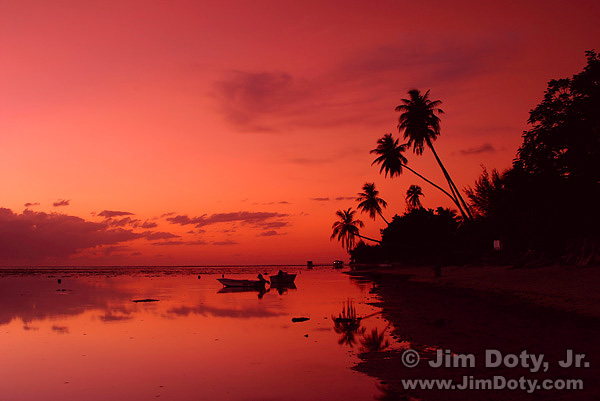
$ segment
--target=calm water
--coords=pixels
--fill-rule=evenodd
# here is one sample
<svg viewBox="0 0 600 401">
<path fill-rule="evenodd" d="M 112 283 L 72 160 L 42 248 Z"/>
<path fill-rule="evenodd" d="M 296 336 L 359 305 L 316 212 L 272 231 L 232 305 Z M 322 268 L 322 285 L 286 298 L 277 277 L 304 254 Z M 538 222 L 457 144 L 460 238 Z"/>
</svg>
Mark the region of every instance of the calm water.
<svg viewBox="0 0 600 401">
<path fill-rule="evenodd" d="M 333 316 L 338 316 L 350 298 L 358 316 L 367 316 L 378 311 L 365 303 L 372 300 L 368 285 L 362 285 L 337 271 L 326 269 L 309 271 L 289 266 L 288 272 L 297 272 L 296 289 L 241 292 L 224 292 L 216 278 L 221 277 L 221 270 L 207 269 L 158 271 L 153 269 L 116 270 L 88 271 L 84 269 L 46 270 L 27 275 L 5 269 L 0 271 L 0 400 L 106 400 L 113 399 L 144 400 L 160 398 L 172 400 L 370 400 L 379 394 L 375 380 L 352 370 L 367 334 L 374 328 L 384 330 L 387 323 L 376 315 L 361 320 L 361 329 L 349 335 L 334 328 Z M 228 271 L 226 278 L 255 278 L 258 271 L 276 273 L 277 267 Z M 159 302 L 135 303 L 131 301 L 146 298 L 158 298 Z M 309 321 L 293 323 L 292 317 L 309 317 Z"/>
</svg>

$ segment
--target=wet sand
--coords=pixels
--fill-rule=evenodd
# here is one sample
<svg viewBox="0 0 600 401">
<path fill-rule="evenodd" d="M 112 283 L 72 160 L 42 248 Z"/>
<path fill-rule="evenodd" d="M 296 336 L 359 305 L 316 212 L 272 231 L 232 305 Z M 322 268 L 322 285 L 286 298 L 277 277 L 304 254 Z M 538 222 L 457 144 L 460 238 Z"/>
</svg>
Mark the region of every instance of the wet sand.
<svg viewBox="0 0 600 401">
<path fill-rule="evenodd" d="M 586 270 L 581 278 L 564 268 L 553 268 L 516 272 L 511 277 L 506 268 L 456 268 L 444 270 L 444 277 L 435 278 L 431 269 L 402 269 L 391 272 L 382 270 L 353 273 L 357 280 L 368 280 L 374 283 L 374 291 L 379 297 L 384 317 L 395 326 L 392 335 L 420 353 L 422 359 L 418 367 L 410 369 L 401 364 L 402 350 L 361 354 L 362 362 L 355 366 L 357 370 L 378 378 L 383 381 L 389 397 L 381 399 L 464 400 L 565 400 L 600 399 L 600 384 L 596 381 L 600 374 L 600 348 L 598 341 L 600 322 L 598 310 L 597 293 L 591 290 L 598 281 L 594 270 Z M 584 390 L 539 390 L 530 394 L 521 390 L 406 390 L 400 379 L 452 379 L 456 382 L 462 382 L 464 376 L 472 376 L 476 379 L 504 376 L 508 379 L 519 379 L 522 375 L 527 379 L 583 379 Z M 544 354 L 544 360 L 549 362 L 548 372 L 531 372 L 528 368 L 485 367 L 485 352 L 490 349 L 519 355 L 523 350 L 535 354 Z M 435 369 L 429 366 L 426 359 L 435 357 L 435 349 L 450 349 L 454 353 L 475 354 L 476 367 L 458 368 L 443 367 Z M 589 368 L 561 368 L 557 362 L 566 358 L 567 350 L 586 354 L 585 360 L 591 364 Z"/>
</svg>

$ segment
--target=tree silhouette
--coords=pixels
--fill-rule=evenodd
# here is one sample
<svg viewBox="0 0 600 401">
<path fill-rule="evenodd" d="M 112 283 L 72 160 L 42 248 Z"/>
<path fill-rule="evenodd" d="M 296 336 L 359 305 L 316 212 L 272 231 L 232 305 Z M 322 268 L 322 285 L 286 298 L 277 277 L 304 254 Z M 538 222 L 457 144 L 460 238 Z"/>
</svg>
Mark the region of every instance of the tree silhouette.
<svg viewBox="0 0 600 401">
<path fill-rule="evenodd" d="M 406 200 L 409 210 L 419 209 L 422 208 L 422 205 L 419 197 L 424 196 L 422 190 L 420 186 L 416 185 L 411 185 L 407 191 L 406 196 Z"/>
<path fill-rule="evenodd" d="M 407 166 L 407 159 L 402 153 L 407 149 L 407 144 L 399 145 L 398 139 L 394 139 L 391 133 L 387 133 L 377 141 L 377 147 L 369 152 L 379 155 L 371 164 L 381 164 L 380 173 L 385 171 L 385 178 L 389 174 L 391 178 L 402 173 L 404 168 L 406 169 L 436 188 L 450 198 L 454 203 L 458 205 L 458 202 L 455 197 L 439 186 L 414 170 Z"/>
<path fill-rule="evenodd" d="M 413 89 L 408 92 L 410 98 L 401 100 L 402 104 L 396 107 L 396 111 L 400 112 L 398 128 L 399 132 L 404 131 L 404 138 L 408 139 L 407 146 L 413 148 L 413 152 L 418 155 L 422 155 L 425 145 L 430 148 L 444 175 L 447 181 L 454 199 L 463 217 L 468 220 L 473 218 L 469 209 L 434 148 L 433 143 L 440 134 L 440 121 L 439 114 L 443 114 L 443 110 L 438 107 L 442 102 L 438 100 L 433 101 L 429 99 L 429 90 L 423 94 L 417 89 Z"/>
<path fill-rule="evenodd" d="M 359 234 L 359 228 L 363 228 L 364 224 L 361 220 L 355 220 L 354 217 L 355 212 L 350 207 L 346 210 L 338 210 L 335 214 L 339 217 L 339 221 L 334 222 L 332 226 L 333 231 L 330 240 L 333 240 L 336 236 L 348 253 L 353 248 L 357 237 L 380 243 L 380 241 L 363 236 Z"/>
<path fill-rule="evenodd" d="M 376 189 L 374 183 L 365 183 L 362 188 L 363 192 L 358 194 L 357 201 L 359 202 L 358 209 L 369 214 L 369 217 L 375 220 L 377 213 L 389 226 L 389 223 L 382 214 L 382 208 L 387 207 L 387 202 L 381 198 L 378 197 L 379 193 Z"/>
</svg>

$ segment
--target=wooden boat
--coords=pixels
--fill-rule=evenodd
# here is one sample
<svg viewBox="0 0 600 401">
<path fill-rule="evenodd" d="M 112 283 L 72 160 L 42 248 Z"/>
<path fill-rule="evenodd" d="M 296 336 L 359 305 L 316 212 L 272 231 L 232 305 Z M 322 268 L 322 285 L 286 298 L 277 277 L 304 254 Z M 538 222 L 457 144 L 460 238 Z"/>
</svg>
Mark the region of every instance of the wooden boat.
<svg viewBox="0 0 600 401">
<path fill-rule="evenodd" d="M 218 281 L 226 287 L 249 288 L 264 288 L 267 281 L 255 280 L 229 279 L 223 278 L 219 278 Z"/>
<path fill-rule="evenodd" d="M 270 280 L 272 286 L 287 285 L 295 284 L 294 283 L 294 281 L 296 277 L 296 274 L 291 274 L 280 270 L 278 274 L 269 276 Z"/>
<path fill-rule="evenodd" d="M 333 264 L 333 267 L 337 269 L 340 269 L 344 267 L 344 262 L 341 260 L 335 260 Z"/>
</svg>

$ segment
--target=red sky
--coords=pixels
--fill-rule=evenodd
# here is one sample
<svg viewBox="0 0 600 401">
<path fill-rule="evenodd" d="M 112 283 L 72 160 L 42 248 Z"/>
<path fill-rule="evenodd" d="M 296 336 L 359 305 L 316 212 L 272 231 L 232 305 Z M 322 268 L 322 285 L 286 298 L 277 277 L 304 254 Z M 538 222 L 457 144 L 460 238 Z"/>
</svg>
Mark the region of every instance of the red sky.
<svg viewBox="0 0 600 401">
<path fill-rule="evenodd" d="M 434 145 L 460 187 L 471 185 L 481 171 L 480 164 L 501 169 L 509 167 L 521 140 L 529 110 L 541 101 L 548 80 L 570 76 L 584 68 L 584 50 L 598 49 L 600 5 L 597 1 L 448 2 L 364 1 L 52 1 L 0 1 L 0 182 L 3 188 L 0 203 L 0 264 L 230 264 L 328 262 L 346 255 L 338 243 L 328 241 L 336 210 L 356 206 L 352 199 L 365 182 L 375 182 L 388 205 L 387 217 L 405 210 L 404 194 L 411 183 L 423 186 L 425 207 L 450 206 L 438 192 L 408 173 L 392 180 L 379 175 L 369 151 L 383 134 L 396 131 L 397 113 L 393 110 L 410 88 L 431 89 L 431 98 L 443 100 L 442 134 Z M 409 154 L 409 165 L 441 184 L 442 177 L 430 151 L 420 157 Z M 362 214 L 366 235 L 377 235 L 381 224 Z"/>
</svg>

